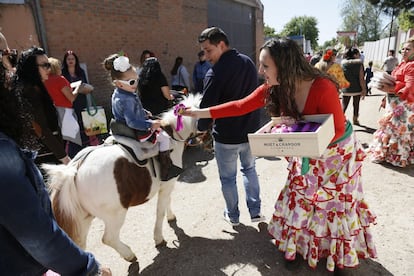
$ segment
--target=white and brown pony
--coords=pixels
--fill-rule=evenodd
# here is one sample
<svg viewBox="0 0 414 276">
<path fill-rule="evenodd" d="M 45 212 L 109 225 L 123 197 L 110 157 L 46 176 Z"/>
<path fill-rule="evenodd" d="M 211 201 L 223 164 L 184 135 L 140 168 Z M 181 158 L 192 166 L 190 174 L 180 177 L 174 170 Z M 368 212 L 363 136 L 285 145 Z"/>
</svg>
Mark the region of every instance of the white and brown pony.
<svg viewBox="0 0 414 276">
<path fill-rule="evenodd" d="M 42 167 L 48 175 L 48 185 L 51 191 L 51 199 L 56 220 L 61 227 L 80 247 L 85 248 L 87 236 L 92 220 L 96 217 L 102 220 L 105 225 L 105 229 L 102 240 L 104 244 L 112 247 L 126 260 L 131 262 L 136 261 L 136 256 L 129 247 L 119 239 L 120 230 L 124 222 L 128 208 L 145 203 L 158 193 L 158 197 L 154 235 L 155 244 L 160 245 L 165 243 L 162 231 L 162 226 L 165 215 L 169 221 L 174 220 L 175 216 L 170 207 L 171 193 L 175 185 L 176 178 L 166 181 L 160 181 L 159 174 L 159 163 L 155 157 L 144 165 L 139 165 L 129 152 L 125 150 L 120 146 L 111 144 L 85 148 L 67 165 L 55 165 L 43 164 Z M 173 130 L 172 137 L 172 148 L 171 159 L 175 165 L 182 168 L 182 157 L 185 141 L 190 137 L 192 133 L 196 133 L 196 119 L 189 117 L 182 117 L 183 127 L 180 131 L 176 131 L 177 117 L 172 109 L 162 115 L 162 119 L 170 124 Z M 190 95 L 180 102 L 186 106 L 196 107 L 200 103 L 201 96 Z"/>
</svg>

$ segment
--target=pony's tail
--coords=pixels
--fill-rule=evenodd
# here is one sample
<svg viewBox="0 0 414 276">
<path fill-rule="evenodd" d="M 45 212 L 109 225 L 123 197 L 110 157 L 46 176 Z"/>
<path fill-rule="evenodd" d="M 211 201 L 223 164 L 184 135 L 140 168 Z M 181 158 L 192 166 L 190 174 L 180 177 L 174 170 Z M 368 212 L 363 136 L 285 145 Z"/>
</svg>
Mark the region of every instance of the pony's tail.
<svg viewBox="0 0 414 276">
<path fill-rule="evenodd" d="M 80 244 L 79 230 L 80 222 L 75 218 L 82 213 L 82 209 L 79 200 L 75 183 L 75 179 L 77 171 L 76 165 L 72 163 L 68 165 L 60 165 L 42 164 L 42 169 L 44 169 L 48 175 L 47 180 L 47 184 L 51 197 L 52 206 L 54 215 L 58 224 L 68 235 L 75 243 Z"/>
</svg>

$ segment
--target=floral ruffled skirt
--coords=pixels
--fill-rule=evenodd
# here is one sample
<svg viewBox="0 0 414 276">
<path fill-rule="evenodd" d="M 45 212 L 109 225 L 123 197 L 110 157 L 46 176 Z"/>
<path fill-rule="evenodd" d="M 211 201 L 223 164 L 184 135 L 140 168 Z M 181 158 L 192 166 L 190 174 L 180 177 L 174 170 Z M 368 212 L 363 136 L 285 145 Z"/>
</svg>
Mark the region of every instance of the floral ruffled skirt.
<svg viewBox="0 0 414 276">
<path fill-rule="evenodd" d="M 294 260 L 297 252 L 307 260 L 310 267 L 315 268 L 320 258 L 327 258 L 326 268 L 332 272 L 336 266 L 340 268 L 357 266 L 360 258 L 376 258 L 376 251 L 369 226 L 375 222 L 376 216 L 369 210 L 364 198 L 361 177 L 362 162 L 366 155 L 353 133 L 350 137 L 327 149 L 322 157 L 318 159 L 310 159 L 309 170 L 306 174 L 301 175 L 301 169 L 302 159 L 297 157 L 289 157 L 288 179 L 275 204 L 275 211 L 268 227 L 269 233 L 274 237 L 276 246 L 285 253 L 285 259 Z"/>
<path fill-rule="evenodd" d="M 405 101 L 401 101 L 398 97 L 389 97 L 389 108 L 386 113 L 379 121 L 379 128 L 373 135 L 374 139 L 370 146 L 369 152 L 370 152 L 372 162 L 378 162 L 385 161 L 395 166 L 404 167 L 411 164 L 414 164 L 414 103 L 409 104 Z"/>
</svg>

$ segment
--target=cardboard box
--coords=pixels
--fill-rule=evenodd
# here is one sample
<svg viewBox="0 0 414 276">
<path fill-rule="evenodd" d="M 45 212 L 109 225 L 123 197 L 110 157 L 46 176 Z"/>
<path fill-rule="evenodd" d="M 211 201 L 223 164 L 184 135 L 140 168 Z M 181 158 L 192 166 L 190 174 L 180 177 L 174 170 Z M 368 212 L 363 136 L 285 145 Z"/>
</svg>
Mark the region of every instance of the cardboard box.
<svg viewBox="0 0 414 276">
<path fill-rule="evenodd" d="M 279 133 L 269 133 L 272 126 L 281 123 L 281 117 L 273 117 L 271 121 L 254 133 L 248 134 L 249 143 L 253 155 L 258 156 L 288 156 L 311 157 L 317 158 L 321 156 L 326 149 L 335 134 L 333 118 L 333 114 L 322 114 L 318 115 L 308 115 L 304 116 L 305 121 L 309 121 L 321 123 L 321 126 L 314 132 L 301 132 Z"/>
</svg>

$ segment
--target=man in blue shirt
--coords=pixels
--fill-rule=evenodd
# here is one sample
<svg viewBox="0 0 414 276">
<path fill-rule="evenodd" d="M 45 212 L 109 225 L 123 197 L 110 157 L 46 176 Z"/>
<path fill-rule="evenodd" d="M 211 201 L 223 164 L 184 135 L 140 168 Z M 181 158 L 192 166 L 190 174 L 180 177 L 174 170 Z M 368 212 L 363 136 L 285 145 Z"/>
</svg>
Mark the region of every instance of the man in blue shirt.
<svg viewBox="0 0 414 276">
<path fill-rule="evenodd" d="M 198 54 L 199 61 L 195 64 L 193 72 L 193 78 L 194 90 L 197 94 L 198 92 L 202 93 L 203 89 L 203 84 L 204 78 L 207 72 L 211 67 L 211 64 L 207 61 L 206 60 L 204 51 L 200 51 Z"/>
<path fill-rule="evenodd" d="M 242 116 L 217 119 L 199 119 L 197 128 L 202 131 L 206 130 L 213 126 L 212 133 L 215 141 L 214 145 L 215 155 L 219 172 L 223 195 L 226 203 L 224 214 L 224 219 L 233 226 L 237 226 L 239 222 L 238 194 L 236 182 L 238 157 L 240 159 L 247 204 L 252 222 L 261 221 L 265 218 L 261 215 L 261 204 L 259 183 L 255 167 L 255 160 L 250 151 L 247 134 L 255 131 L 259 128 L 260 111 L 257 110 Z M 258 86 L 257 69 L 250 58 L 229 47 L 229 41 L 224 31 L 216 27 L 204 29 L 198 39 L 207 59 L 213 66 L 207 72 L 204 80 L 203 95 L 199 108 L 204 108 L 243 98 L 251 93 Z"/>
</svg>

